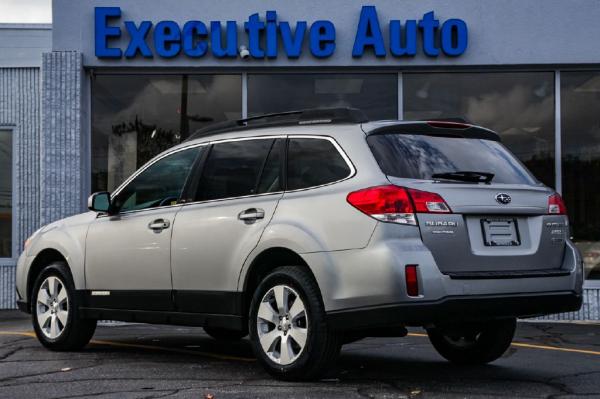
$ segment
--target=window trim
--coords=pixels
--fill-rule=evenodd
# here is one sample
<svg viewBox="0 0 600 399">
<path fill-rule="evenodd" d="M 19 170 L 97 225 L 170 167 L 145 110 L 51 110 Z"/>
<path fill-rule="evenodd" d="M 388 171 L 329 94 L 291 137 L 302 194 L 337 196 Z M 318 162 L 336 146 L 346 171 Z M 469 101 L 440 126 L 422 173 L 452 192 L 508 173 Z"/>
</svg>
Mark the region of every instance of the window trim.
<svg viewBox="0 0 600 399">
<path fill-rule="evenodd" d="M 283 134 L 279 135 L 268 135 L 214 140 L 201 143 L 192 144 L 158 156 L 149 162 L 137 171 L 118 187 L 111 196 L 111 200 L 116 195 L 131 181 L 149 167 L 165 157 L 180 151 L 197 147 L 206 146 L 230 142 L 266 139 L 286 139 L 285 152 L 285 156 L 283 164 L 284 168 L 285 185 L 283 190 L 268 193 L 254 194 L 243 196 L 231 197 L 201 201 L 193 201 L 164 206 L 145 209 L 128 211 L 120 213 L 118 215 L 124 215 L 174 207 L 218 202 L 256 197 L 262 197 L 272 195 L 280 195 L 287 193 L 299 192 L 329 186 L 350 179 L 356 175 L 356 168 L 348 156 L 339 144 L 333 137 L 325 135 L 295 134 Z M 349 175 L 341 179 L 321 185 L 292 190 L 287 190 L 287 165 L 288 153 L 287 148 L 289 140 L 294 138 L 313 139 L 327 140 L 331 142 L 342 158 L 346 163 L 350 170 Z M 201 165 L 194 165 L 194 169 L 190 172 L 190 176 L 201 174 L 204 167 L 204 163 Z"/>
<path fill-rule="evenodd" d="M 18 236 L 17 221 L 17 210 L 16 206 L 18 202 L 17 177 L 17 167 L 16 156 L 17 152 L 16 127 L 13 125 L 6 125 L 0 124 L 0 130 L 8 132 L 11 136 L 11 215 L 11 246 L 10 250 L 11 252 L 9 257 L 0 257 L 0 261 L 14 261 L 17 257 L 19 252 L 18 247 L 17 234 Z"/>
<path fill-rule="evenodd" d="M 328 186 L 339 183 L 354 177 L 356 173 L 356 169 L 354 165 L 343 149 L 333 137 L 325 135 L 288 135 L 286 150 L 285 167 L 285 193 L 291 193 L 305 191 Z M 326 140 L 332 143 L 334 147 L 338 152 L 349 168 L 351 172 L 346 177 L 327 183 L 315 186 L 311 186 L 303 188 L 291 190 L 287 190 L 287 174 L 289 155 L 289 141 L 296 138 L 307 139 L 317 139 Z"/>
<path fill-rule="evenodd" d="M 219 139 L 200 143 L 196 143 L 167 152 L 159 155 L 147 163 L 135 172 L 118 187 L 111 195 L 111 201 L 117 195 L 133 180 L 140 174 L 157 162 L 168 156 L 185 150 L 204 146 L 209 147 L 208 152 L 214 144 L 261 139 L 275 139 L 279 138 L 286 139 L 287 135 L 283 134 L 281 135 L 271 135 L 247 137 L 227 139 Z M 118 215 L 124 215 L 169 208 L 194 204 L 220 201 L 233 199 L 253 197 L 263 196 L 277 194 L 281 194 L 285 191 L 278 191 L 276 192 L 257 194 L 252 194 L 247 196 L 233 197 L 203 201 L 193 201 L 145 209 L 127 211 L 118 213 Z M 197 164 L 198 158 L 192 168 L 188 177 L 200 175 L 204 167 L 205 158 L 201 165 Z M 98 217 L 105 217 L 110 215 L 103 214 L 99 214 Z M 184 185 L 184 190 L 187 188 Z"/>
</svg>

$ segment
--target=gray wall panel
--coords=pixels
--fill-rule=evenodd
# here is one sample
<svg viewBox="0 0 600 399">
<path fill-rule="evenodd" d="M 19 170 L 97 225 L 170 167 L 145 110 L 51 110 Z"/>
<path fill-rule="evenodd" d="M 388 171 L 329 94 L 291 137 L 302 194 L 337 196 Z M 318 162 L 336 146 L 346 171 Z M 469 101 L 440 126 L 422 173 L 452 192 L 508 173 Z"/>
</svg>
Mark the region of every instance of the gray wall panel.
<svg viewBox="0 0 600 399">
<path fill-rule="evenodd" d="M 55 0 L 53 4 L 54 18 L 53 49 L 60 51 L 71 50 L 83 52 L 85 66 L 212 67 L 322 67 L 345 66 L 367 67 L 380 66 L 399 68 L 449 66 L 547 65 L 576 64 L 600 64 L 600 52 L 596 44 L 600 35 L 600 8 L 597 0 L 459 0 L 379 0 L 372 2 L 361 0 L 232 0 L 226 1 L 178 0 L 175 7 L 173 2 L 161 0 L 93 0 L 87 1 Z M 94 10 L 95 6 L 121 6 L 123 20 L 133 20 L 138 24 L 145 19 L 155 23 L 162 20 L 173 20 L 181 24 L 189 20 L 201 20 L 207 24 L 214 20 L 222 21 L 233 20 L 238 21 L 238 36 L 243 44 L 248 42 L 242 25 L 252 13 L 259 13 L 264 22 L 266 10 L 277 10 L 279 21 L 289 21 L 294 28 L 296 21 L 305 20 L 309 24 L 320 19 L 332 20 L 336 28 L 337 47 L 334 55 L 323 60 L 312 57 L 306 45 L 299 60 L 288 59 L 281 51 L 278 59 L 266 60 L 219 59 L 209 56 L 194 60 L 181 55 L 173 59 L 163 59 L 156 56 L 152 59 L 136 58 L 132 60 L 100 60 L 94 56 Z M 448 57 L 429 58 L 421 54 L 413 58 L 396 58 L 389 56 L 380 59 L 370 55 L 354 60 L 351 53 L 362 5 L 376 5 L 384 37 L 388 36 L 387 27 L 389 20 L 420 19 L 425 13 L 433 10 L 440 21 L 455 18 L 463 19 L 469 27 L 469 45 L 465 54 L 456 58 Z"/>
<path fill-rule="evenodd" d="M 53 52 L 43 54 L 42 81 L 42 124 L 41 151 L 41 220 L 43 224 L 81 212 L 83 203 L 82 182 L 82 158 L 87 153 L 83 147 L 85 140 L 82 136 L 81 105 L 83 71 L 80 52 Z"/>
<path fill-rule="evenodd" d="M 12 238 L 16 243 L 16 257 L 22 250 L 22 246 L 25 239 L 40 226 L 40 201 L 39 197 L 40 171 L 39 147 L 40 139 L 40 110 L 39 103 L 40 93 L 39 68 L 0 68 L 0 124 L 13 129 L 16 152 L 13 156 L 15 180 L 18 184 L 12 189 L 16 191 L 16 201 L 13 205 L 13 210 L 16 214 L 16 236 Z"/>
<path fill-rule="evenodd" d="M 41 54 L 51 50 L 52 46 L 52 40 L 51 25 L 47 24 L 8 24 L 0 23 L 0 67 L 35 67 L 39 68 L 41 65 Z"/>
<path fill-rule="evenodd" d="M 15 282 L 16 274 L 15 275 L 16 269 L 15 265 L 11 264 L 4 264 L 0 262 L 0 309 L 16 309 L 16 294 L 14 286 Z"/>
<path fill-rule="evenodd" d="M 14 173 L 17 184 L 13 187 L 14 195 L 13 209 L 15 221 L 15 235 L 13 239 L 15 251 L 14 255 L 15 259 L 22 250 L 24 240 L 40 226 L 40 199 L 39 195 L 40 171 L 39 145 L 40 141 L 40 73 L 39 68 L 0 68 L 0 128 L 5 127 L 12 130 L 15 151 L 13 155 Z M 3 259 L 0 263 L 0 309 L 8 309 L 15 308 L 15 260 Z"/>
</svg>

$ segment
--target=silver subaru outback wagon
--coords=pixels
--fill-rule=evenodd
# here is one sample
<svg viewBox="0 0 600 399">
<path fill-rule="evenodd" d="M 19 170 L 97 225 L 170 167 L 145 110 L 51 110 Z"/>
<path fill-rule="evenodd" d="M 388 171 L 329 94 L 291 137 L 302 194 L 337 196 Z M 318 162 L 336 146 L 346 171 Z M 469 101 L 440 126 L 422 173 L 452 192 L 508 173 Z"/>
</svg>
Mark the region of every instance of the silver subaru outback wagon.
<svg viewBox="0 0 600 399">
<path fill-rule="evenodd" d="M 263 116 L 217 125 L 196 133 L 192 138 L 152 159 L 112 193 L 94 193 L 89 200 L 89 212 L 60 220 L 41 228 L 29 238 L 18 263 L 17 288 L 19 309 L 31 313 L 35 331 L 42 344 L 51 350 L 78 350 L 91 340 L 98 319 L 201 326 L 215 339 L 234 340 L 248 336 L 259 361 L 273 376 L 286 379 L 311 379 L 330 370 L 342 345 L 369 336 L 405 336 L 407 326 L 424 326 L 435 349 L 447 360 L 461 364 L 483 364 L 499 358 L 512 343 L 517 318 L 578 310 L 582 299 L 582 258 L 569 238 L 569 227 L 564 204 L 559 194 L 538 182 L 490 130 L 464 123 L 448 121 L 368 121 L 360 111 L 349 109 L 322 109 Z"/>
</svg>

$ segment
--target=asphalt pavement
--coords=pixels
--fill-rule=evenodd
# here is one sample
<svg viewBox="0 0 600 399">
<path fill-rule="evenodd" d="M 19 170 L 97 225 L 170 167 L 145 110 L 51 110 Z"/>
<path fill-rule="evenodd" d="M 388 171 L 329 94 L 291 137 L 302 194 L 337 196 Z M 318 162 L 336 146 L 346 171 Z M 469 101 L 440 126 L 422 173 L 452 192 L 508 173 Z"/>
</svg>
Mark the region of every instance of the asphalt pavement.
<svg viewBox="0 0 600 399">
<path fill-rule="evenodd" d="M 209 338 L 201 328 L 114 323 L 99 326 L 92 342 L 85 350 L 75 353 L 58 353 L 45 350 L 33 336 L 29 319 L 16 312 L 0 312 L 0 399 L 35 398 L 231 398 L 515 398 L 545 398 L 600 397 L 600 324 L 581 324 L 521 322 L 513 345 L 504 357 L 489 365 L 476 367 L 459 367 L 448 363 L 435 352 L 421 329 L 412 329 L 406 338 L 370 338 L 345 346 L 337 366 L 325 380 L 308 383 L 288 383 L 274 380 L 262 370 L 255 360 L 248 342 L 224 343 Z"/>
</svg>

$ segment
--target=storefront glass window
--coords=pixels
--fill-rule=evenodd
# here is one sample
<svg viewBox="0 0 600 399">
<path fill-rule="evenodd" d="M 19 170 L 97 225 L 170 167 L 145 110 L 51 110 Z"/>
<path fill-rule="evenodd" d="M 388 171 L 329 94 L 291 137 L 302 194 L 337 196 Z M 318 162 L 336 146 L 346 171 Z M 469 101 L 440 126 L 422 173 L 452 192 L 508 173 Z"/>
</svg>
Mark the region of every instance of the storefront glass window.
<svg viewBox="0 0 600 399">
<path fill-rule="evenodd" d="M 587 279 L 600 280 L 600 112 L 600 71 L 592 72 L 561 72 L 562 154 L 563 194 L 570 217 L 573 237 L 583 254 L 585 271 Z"/>
<path fill-rule="evenodd" d="M 0 258 L 8 258 L 12 257 L 12 132 L 8 130 L 0 130 Z"/>
<path fill-rule="evenodd" d="M 550 187 L 555 187 L 554 140 L 554 74 L 550 72 L 508 72 L 504 73 L 434 73 L 420 74 L 404 73 L 403 80 L 404 119 L 462 118 L 471 122 L 491 129 L 499 133 L 504 144 L 519 157 L 538 179 Z"/>
<path fill-rule="evenodd" d="M 241 75 L 96 75 L 92 81 L 92 191 L 113 190 L 137 169 L 157 154 L 184 140 L 195 131 L 212 123 L 241 117 Z"/>
<path fill-rule="evenodd" d="M 250 116 L 269 113 L 320 107 L 351 107 L 358 108 L 364 111 L 370 119 L 396 119 L 398 114 L 397 93 L 397 74 L 250 74 L 248 78 L 248 111 Z"/>
</svg>

